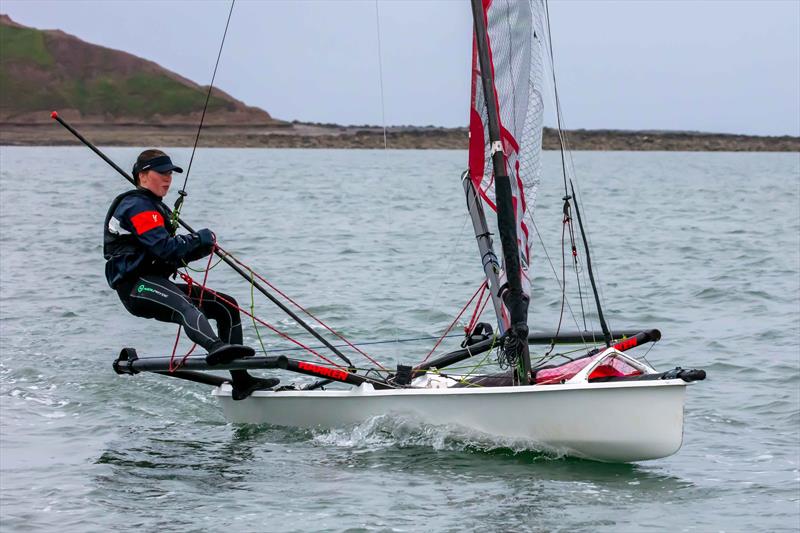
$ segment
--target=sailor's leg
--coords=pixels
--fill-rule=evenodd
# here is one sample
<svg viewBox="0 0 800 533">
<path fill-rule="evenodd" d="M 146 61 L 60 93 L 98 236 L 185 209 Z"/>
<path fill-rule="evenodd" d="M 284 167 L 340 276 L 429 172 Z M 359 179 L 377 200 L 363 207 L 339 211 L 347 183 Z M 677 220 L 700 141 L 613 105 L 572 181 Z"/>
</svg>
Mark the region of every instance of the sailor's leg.
<svg viewBox="0 0 800 533">
<path fill-rule="evenodd" d="M 224 293 L 204 291 L 198 285 L 193 285 L 191 292 L 192 302 L 199 307 L 206 317 L 217 322 L 217 335 L 225 342 L 232 344 L 243 344 L 243 334 L 240 313 L 235 298 Z M 178 285 L 186 290 L 186 285 Z"/>
<path fill-rule="evenodd" d="M 208 318 L 216 321 L 219 338 L 228 343 L 238 345 L 243 343 L 243 333 L 239 309 L 235 298 L 224 293 L 203 291 L 201 287 L 194 284 L 191 288 L 191 297 L 193 302 L 201 308 L 203 312 Z M 257 378 L 252 376 L 245 370 L 231 370 L 233 391 L 232 395 L 235 400 L 243 399 L 249 396 L 253 391 L 270 389 L 280 382 L 274 378 Z M 188 286 L 183 285 L 184 290 L 188 290 Z M 199 300 L 202 292 L 202 302 Z"/>
<path fill-rule="evenodd" d="M 220 339 L 214 331 L 204 314 L 195 306 L 184 291 L 165 277 L 150 275 L 140 277 L 127 294 L 120 294 L 121 299 L 127 310 L 136 316 L 155 319 L 160 321 L 176 323 L 182 325 L 190 339 L 207 350 L 220 343 Z"/>
</svg>

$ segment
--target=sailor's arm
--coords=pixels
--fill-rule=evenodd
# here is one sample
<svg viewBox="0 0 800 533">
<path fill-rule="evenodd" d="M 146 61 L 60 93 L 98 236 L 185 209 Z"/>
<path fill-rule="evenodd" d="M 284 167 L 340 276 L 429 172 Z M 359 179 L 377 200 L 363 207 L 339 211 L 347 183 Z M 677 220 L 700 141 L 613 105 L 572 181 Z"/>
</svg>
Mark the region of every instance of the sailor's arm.
<svg viewBox="0 0 800 533">
<path fill-rule="evenodd" d="M 207 228 L 191 234 L 171 236 L 167 229 L 163 215 L 153 203 L 138 201 L 129 203 L 124 201 L 117 210 L 118 218 L 123 226 L 134 235 L 145 248 L 161 260 L 172 263 L 177 263 L 182 260 L 191 261 L 208 255 L 213 249 L 213 235 Z"/>
</svg>

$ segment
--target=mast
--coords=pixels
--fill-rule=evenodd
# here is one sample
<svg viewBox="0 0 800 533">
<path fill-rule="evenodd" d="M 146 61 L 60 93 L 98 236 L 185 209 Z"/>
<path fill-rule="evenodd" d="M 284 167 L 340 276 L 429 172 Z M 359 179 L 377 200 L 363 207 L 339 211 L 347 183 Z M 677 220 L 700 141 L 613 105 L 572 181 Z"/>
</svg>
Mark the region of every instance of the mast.
<svg viewBox="0 0 800 533">
<path fill-rule="evenodd" d="M 500 123 L 498 113 L 498 102 L 495 90 L 484 9 L 481 0 L 471 0 L 475 32 L 475 41 L 477 48 L 483 92 L 488 118 L 488 128 L 495 185 L 498 229 L 501 242 L 507 285 L 502 294 L 502 298 L 510 313 L 510 326 L 506 332 L 503 345 L 507 360 L 516 362 L 517 383 L 527 385 L 530 379 L 530 359 L 527 340 L 528 334 L 527 318 L 528 310 L 528 298 L 522 289 L 520 253 L 517 241 L 516 220 L 511 184 L 506 167 L 505 155 L 500 133 Z"/>
<path fill-rule="evenodd" d="M 492 235 L 488 226 L 483 208 L 468 171 L 462 175 L 462 183 L 465 191 L 467 206 L 472 222 L 481 258 L 484 271 L 488 284 L 488 288 L 496 314 L 499 334 L 504 334 L 508 326 L 508 317 L 504 310 L 502 301 L 500 297 L 500 276 L 501 268 L 493 247 Z"/>
</svg>

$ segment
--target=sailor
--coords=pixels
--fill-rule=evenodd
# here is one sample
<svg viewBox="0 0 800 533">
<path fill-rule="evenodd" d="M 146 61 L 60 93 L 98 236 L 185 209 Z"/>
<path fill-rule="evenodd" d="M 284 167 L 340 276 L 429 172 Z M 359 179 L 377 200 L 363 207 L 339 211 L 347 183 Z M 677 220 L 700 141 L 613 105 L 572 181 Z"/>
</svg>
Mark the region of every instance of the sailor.
<svg viewBox="0 0 800 533">
<path fill-rule="evenodd" d="M 213 253 L 215 244 L 215 235 L 207 228 L 185 235 L 177 235 L 170 219 L 170 211 L 162 201 L 170 188 L 173 172 L 182 173 L 183 169 L 173 164 L 169 156 L 160 150 L 150 149 L 142 152 L 138 157 L 131 171 L 137 188 L 117 196 L 112 203 L 105 218 L 104 241 L 105 272 L 108 283 L 115 290 L 126 309 L 135 316 L 180 324 L 191 340 L 207 350 L 206 360 L 211 365 L 227 363 L 234 359 L 254 356 L 254 350 L 244 345 L 240 315 L 233 297 L 220 293 L 205 291 L 199 286 L 174 283 L 168 278 L 175 275 L 179 267 Z M 234 390 L 254 390 L 274 385 L 277 380 L 263 380 L 251 377 L 245 370 L 232 371 Z M 208 318 L 216 320 L 218 333 L 211 327 Z"/>
</svg>

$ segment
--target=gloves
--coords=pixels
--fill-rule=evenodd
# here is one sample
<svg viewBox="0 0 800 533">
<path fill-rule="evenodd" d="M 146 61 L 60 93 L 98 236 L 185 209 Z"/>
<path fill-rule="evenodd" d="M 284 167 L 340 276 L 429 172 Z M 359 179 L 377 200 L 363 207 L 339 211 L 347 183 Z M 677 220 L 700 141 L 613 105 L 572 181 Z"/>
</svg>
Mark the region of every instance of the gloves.
<svg viewBox="0 0 800 533">
<path fill-rule="evenodd" d="M 197 231 L 196 234 L 200 240 L 200 248 L 208 248 L 212 247 L 215 243 L 215 234 L 210 230 L 206 228 Z"/>
<path fill-rule="evenodd" d="M 216 239 L 214 234 L 211 230 L 204 228 L 186 237 L 194 237 L 198 240 L 192 242 L 193 248 L 187 254 L 183 256 L 182 260 L 187 263 L 207 256 L 212 253 L 213 253 Z"/>
</svg>

